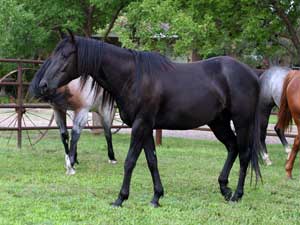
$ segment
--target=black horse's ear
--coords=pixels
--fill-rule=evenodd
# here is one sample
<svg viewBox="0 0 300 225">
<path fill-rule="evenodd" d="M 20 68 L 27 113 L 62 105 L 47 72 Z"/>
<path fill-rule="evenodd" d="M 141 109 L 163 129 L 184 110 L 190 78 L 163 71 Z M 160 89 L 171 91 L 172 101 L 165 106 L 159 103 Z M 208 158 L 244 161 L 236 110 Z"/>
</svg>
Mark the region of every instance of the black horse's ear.
<svg viewBox="0 0 300 225">
<path fill-rule="evenodd" d="M 59 36 L 61 40 L 65 38 L 66 38 L 67 34 L 66 36 L 65 32 L 63 32 L 61 27 L 59 26 L 55 26 L 52 30 L 58 33 Z"/>
<path fill-rule="evenodd" d="M 59 35 L 61 40 L 65 38 L 66 38 L 67 35 L 59 28 L 57 31 L 58 31 Z"/>
<path fill-rule="evenodd" d="M 67 28 L 68 33 L 69 33 L 70 40 L 74 45 L 75 43 L 75 37 L 73 33 L 70 29 Z"/>
</svg>

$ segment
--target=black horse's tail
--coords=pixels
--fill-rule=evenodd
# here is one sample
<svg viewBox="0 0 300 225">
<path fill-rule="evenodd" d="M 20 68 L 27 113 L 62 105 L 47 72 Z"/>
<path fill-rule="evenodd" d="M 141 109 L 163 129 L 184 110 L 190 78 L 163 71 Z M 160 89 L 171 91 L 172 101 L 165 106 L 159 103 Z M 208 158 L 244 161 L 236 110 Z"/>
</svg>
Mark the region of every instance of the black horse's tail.
<svg viewBox="0 0 300 225">
<path fill-rule="evenodd" d="M 259 162 L 261 160 L 263 152 L 263 149 L 261 144 L 260 135 L 260 120 L 259 108 L 258 103 L 257 105 L 254 118 L 254 122 L 252 130 L 252 136 L 250 145 L 251 163 L 252 172 L 251 173 L 251 182 L 252 180 L 252 173 L 254 170 L 256 177 L 256 184 L 259 179 L 263 180 L 262 179 L 262 177 L 260 169 Z"/>
</svg>

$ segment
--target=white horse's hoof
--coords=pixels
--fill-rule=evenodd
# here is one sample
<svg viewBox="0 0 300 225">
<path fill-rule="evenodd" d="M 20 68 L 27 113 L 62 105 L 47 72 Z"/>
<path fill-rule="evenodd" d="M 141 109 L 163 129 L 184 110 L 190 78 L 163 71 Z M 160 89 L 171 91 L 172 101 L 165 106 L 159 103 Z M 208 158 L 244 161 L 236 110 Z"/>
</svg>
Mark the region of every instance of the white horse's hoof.
<svg viewBox="0 0 300 225">
<path fill-rule="evenodd" d="M 72 168 L 68 168 L 66 172 L 66 175 L 73 175 L 77 172 Z"/>
<path fill-rule="evenodd" d="M 108 163 L 111 164 L 117 164 L 117 161 L 115 160 L 108 160 Z"/>
<path fill-rule="evenodd" d="M 270 159 L 268 154 L 264 153 L 262 157 L 266 164 L 268 166 L 272 165 L 272 161 Z"/>
<path fill-rule="evenodd" d="M 269 158 L 265 160 L 265 162 L 267 166 L 271 166 L 272 164 L 272 162 Z"/>
<path fill-rule="evenodd" d="M 287 156 L 287 160 L 289 160 L 291 153 L 291 151 L 290 151 Z"/>
<path fill-rule="evenodd" d="M 65 155 L 65 161 L 66 175 L 74 175 L 76 172 L 74 168 L 72 166 L 68 155 Z"/>
</svg>

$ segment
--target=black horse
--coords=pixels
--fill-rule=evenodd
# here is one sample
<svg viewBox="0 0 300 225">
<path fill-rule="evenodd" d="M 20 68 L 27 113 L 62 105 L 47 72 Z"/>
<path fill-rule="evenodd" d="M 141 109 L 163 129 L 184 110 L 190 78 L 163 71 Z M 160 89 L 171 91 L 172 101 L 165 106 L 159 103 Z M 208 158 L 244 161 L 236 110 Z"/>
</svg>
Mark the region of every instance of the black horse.
<svg viewBox="0 0 300 225">
<path fill-rule="evenodd" d="M 259 143 L 259 123 L 256 110 L 258 104 L 259 86 L 256 74 L 247 66 L 229 57 L 217 57 L 198 62 L 185 64 L 175 63 L 156 53 L 129 50 L 117 47 L 103 42 L 81 37 L 75 36 L 69 31 L 69 36 L 60 41 L 50 57 L 51 60 L 39 85 L 43 92 L 51 94 L 58 88 L 66 84 L 80 75 L 84 81 L 91 75 L 95 81 L 110 93 L 117 102 L 122 120 L 132 128 L 130 147 L 124 164 L 124 180 L 118 197 L 113 206 L 121 206 L 124 200 L 128 199 L 132 173 L 142 149 L 144 149 L 149 169 L 151 173 L 154 186 L 154 196 L 151 202 L 155 207 L 159 206 L 159 199 L 164 193 L 157 165 L 157 160 L 153 135 L 153 129 L 191 129 L 208 124 L 218 139 L 226 146 L 228 153 L 226 161 L 218 180 L 221 192 L 226 200 L 237 201 L 243 197 L 244 183 L 249 162 L 251 162 L 257 178 L 261 177 L 258 161 L 258 156 L 260 152 Z M 237 188 L 234 194 L 227 185 L 230 171 L 237 156 L 239 156 L 240 164 L 240 170 Z M 70 151 L 69 156 L 72 164 L 75 164 L 74 155 Z M 234 125 L 236 134 L 232 130 L 230 124 L 231 119 Z"/>
</svg>

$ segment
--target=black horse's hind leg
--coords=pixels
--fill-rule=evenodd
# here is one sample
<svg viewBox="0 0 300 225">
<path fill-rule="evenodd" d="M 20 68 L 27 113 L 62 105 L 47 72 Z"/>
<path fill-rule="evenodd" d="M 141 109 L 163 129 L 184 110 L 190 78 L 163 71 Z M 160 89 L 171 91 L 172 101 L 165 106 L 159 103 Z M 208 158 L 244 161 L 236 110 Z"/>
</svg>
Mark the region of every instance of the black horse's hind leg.
<svg viewBox="0 0 300 225">
<path fill-rule="evenodd" d="M 141 119 L 136 119 L 132 127 L 131 140 L 130 146 L 124 165 L 124 174 L 123 183 L 117 199 L 112 205 L 115 206 L 122 206 L 123 201 L 128 199 L 129 195 L 130 183 L 133 170 L 136 164 L 136 162 L 141 152 L 145 138 L 147 134 L 151 133 L 152 128 L 149 127 L 152 127 L 148 125 Z"/>
<path fill-rule="evenodd" d="M 148 167 L 151 173 L 152 179 L 154 186 L 154 194 L 151 204 L 155 207 L 161 206 L 159 204 L 159 200 L 164 194 L 164 192 L 159 173 L 157 165 L 157 160 L 155 146 L 152 132 L 145 140 L 144 145 L 144 150 L 147 161 Z"/>
<path fill-rule="evenodd" d="M 104 131 L 107 144 L 108 152 L 109 163 L 110 163 L 114 164 L 118 162 L 117 161 L 114 154 L 112 142 L 111 126 L 111 122 L 110 118 L 106 118 L 103 116 L 101 116 L 103 128 L 104 128 Z"/>
<path fill-rule="evenodd" d="M 273 105 L 269 105 L 261 103 L 260 104 L 260 125 L 260 139 L 264 153 L 263 154 L 263 159 L 267 165 L 271 165 L 272 163 L 272 162 L 269 157 L 267 149 L 265 139 L 266 141 L 266 136 L 269 119 Z"/>
<path fill-rule="evenodd" d="M 236 126 L 236 122 L 235 124 L 237 137 L 237 143 L 239 155 L 240 167 L 238 184 L 236 190 L 234 194 L 230 200 L 233 201 L 237 201 L 241 199 L 244 193 L 244 184 L 248 166 L 249 164 L 251 155 L 250 154 L 249 140 L 251 140 L 249 136 L 251 134 L 250 131 L 253 127 L 249 125 L 248 126 L 244 124 L 243 126 Z"/>
<path fill-rule="evenodd" d="M 274 129 L 281 142 L 285 149 L 285 151 L 288 155 L 291 151 L 291 149 L 288 143 L 284 134 L 284 130 L 281 129 L 277 127 L 277 123 L 275 127 L 274 128 Z"/>
<path fill-rule="evenodd" d="M 220 190 L 222 194 L 227 202 L 232 196 L 232 190 L 227 186 L 228 184 L 228 178 L 232 167 L 235 161 L 238 154 L 236 138 L 230 126 L 230 122 L 229 118 L 219 118 L 210 123 L 209 125 L 211 129 L 215 135 L 217 139 L 223 143 L 226 147 L 228 152 L 227 158 L 220 174 L 218 180 L 220 186 Z"/>
</svg>

